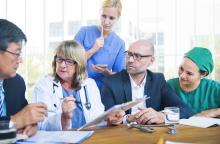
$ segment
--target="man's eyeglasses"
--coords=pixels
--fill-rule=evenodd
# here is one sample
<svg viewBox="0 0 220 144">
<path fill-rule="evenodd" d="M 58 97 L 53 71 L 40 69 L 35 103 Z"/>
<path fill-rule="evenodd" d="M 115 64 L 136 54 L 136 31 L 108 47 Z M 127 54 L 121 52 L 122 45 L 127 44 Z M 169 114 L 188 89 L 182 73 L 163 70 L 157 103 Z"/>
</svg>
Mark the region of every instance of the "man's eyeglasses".
<svg viewBox="0 0 220 144">
<path fill-rule="evenodd" d="M 76 61 L 74 60 L 68 59 L 64 59 L 60 57 L 56 56 L 55 57 L 55 61 L 58 63 L 62 63 L 64 61 L 66 65 L 72 66 L 72 65 L 76 64 Z"/>
<path fill-rule="evenodd" d="M 153 55 L 142 55 L 137 53 L 133 53 L 128 51 L 123 52 L 125 53 L 126 59 L 128 59 L 132 56 L 134 60 L 140 61 L 138 60 L 140 60 L 144 57 L 150 57 Z"/>
<path fill-rule="evenodd" d="M 1 49 L 0 50 L 11 54 L 15 56 L 17 57 L 15 58 L 18 58 L 22 56 L 22 52 L 17 53 L 9 51 L 5 49 L 6 50 Z"/>
</svg>

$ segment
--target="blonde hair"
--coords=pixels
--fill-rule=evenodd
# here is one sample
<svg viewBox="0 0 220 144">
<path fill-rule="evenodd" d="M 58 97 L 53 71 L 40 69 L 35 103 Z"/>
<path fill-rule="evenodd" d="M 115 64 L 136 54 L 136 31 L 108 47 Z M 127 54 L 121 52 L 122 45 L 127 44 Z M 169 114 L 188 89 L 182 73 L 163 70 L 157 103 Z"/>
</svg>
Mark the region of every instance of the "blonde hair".
<svg viewBox="0 0 220 144">
<path fill-rule="evenodd" d="M 84 48 L 77 42 L 74 40 L 69 40 L 61 42 L 59 46 L 55 49 L 55 54 L 54 59 L 52 63 L 53 72 L 53 76 L 54 76 L 56 81 L 62 80 L 61 79 L 56 73 L 56 55 L 59 54 L 63 54 L 65 58 L 67 58 L 75 61 L 76 63 L 76 73 L 74 74 L 74 78 L 72 82 L 72 86 L 77 89 L 80 89 L 83 81 L 86 77 L 87 76 L 86 69 L 86 56 Z"/>
<path fill-rule="evenodd" d="M 118 16 L 120 17 L 121 16 L 122 6 L 121 1 L 119 0 L 103 0 L 102 9 L 104 9 L 106 7 L 112 7 L 117 8 L 118 12 Z"/>
</svg>

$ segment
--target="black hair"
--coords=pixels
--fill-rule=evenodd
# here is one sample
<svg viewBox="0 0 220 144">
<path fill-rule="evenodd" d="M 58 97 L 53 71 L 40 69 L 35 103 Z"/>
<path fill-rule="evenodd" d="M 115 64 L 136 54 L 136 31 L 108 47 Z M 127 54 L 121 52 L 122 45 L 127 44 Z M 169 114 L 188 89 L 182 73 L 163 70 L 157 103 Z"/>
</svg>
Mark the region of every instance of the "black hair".
<svg viewBox="0 0 220 144">
<path fill-rule="evenodd" d="M 3 19 L 0 19 L 0 50 L 4 50 L 3 51 L 7 49 L 9 44 L 13 42 L 17 43 L 22 42 L 27 42 L 27 40 L 26 36 L 20 28 L 11 22 L 7 20 Z"/>
</svg>

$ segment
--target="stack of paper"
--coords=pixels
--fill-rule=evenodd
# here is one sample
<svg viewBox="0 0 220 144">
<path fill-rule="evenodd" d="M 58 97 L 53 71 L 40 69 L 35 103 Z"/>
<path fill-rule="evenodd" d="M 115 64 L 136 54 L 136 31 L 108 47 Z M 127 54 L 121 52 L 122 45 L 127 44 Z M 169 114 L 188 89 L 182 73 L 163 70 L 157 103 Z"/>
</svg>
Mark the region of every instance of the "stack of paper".
<svg viewBox="0 0 220 144">
<path fill-rule="evenodd" d="M 204 117 L 193 116 L 193 117 L 188 118 L 190 119 L 181 119 L 179 123 L 184 125 L 188 125 L 198 127 L 205 128 L 210 127 L 216 125 L 220 125 L 220 119 L 214 118 L 210 118 Z"/>
<path fill-rule="evenodd" d="M 35 135 L 23 141 L 25 142 L 29 142 L 46 143 L 54 142 L 57 143 L 80 143 L 84 140 L 91 136 L 92 135 L 94 131 L 38 131 Z"/>
</svg>

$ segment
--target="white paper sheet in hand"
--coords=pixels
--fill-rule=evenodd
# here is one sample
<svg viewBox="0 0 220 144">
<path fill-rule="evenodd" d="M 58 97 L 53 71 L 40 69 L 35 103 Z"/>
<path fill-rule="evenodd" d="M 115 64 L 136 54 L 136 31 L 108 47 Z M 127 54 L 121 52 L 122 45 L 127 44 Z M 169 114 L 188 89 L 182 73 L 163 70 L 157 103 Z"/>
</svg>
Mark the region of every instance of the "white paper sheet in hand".
<svg viewBox="0 0 220 144">
<path fill-rule="evenodd" d="M 74 143 L 80 143 L 84 140 L 91 136 L 92 135 L 94 131 L 38 131 L 35 135 L 25 140 L 25 141 L 30 142 L 44 143 L 51 142 Z"/>
<path fill-rule="evenodd" d="M 214 125 L 220 125 L 220 119 L 214 118 L 201 117 L 197 116 L 192 116 L 194 117 L 190 117 L 189 119 L 181 119 L 179 123 L 184 125 L 188 125 L 202 128 L 207 128 Z"/>
<path fill-rule="evenodd" d="M 111 108 L 103 113 L 103 114 L 97 117 L 97 118 L 90 122 L 84 125 L 78 129 L 76 130 L 81 130 L 83 129 L 97 124 L 104 120 L 106 117 L 107 116 L 112 112 L 116 110 L 121 110 L 126 111 L 133 107 L 141 102 L 142 102 L 150 98 L 151 97 L 149 97 L 145 95 L 143 98 L 135 99 L 137 100 L 127 102 L 122 104 L 116 105 Z"/>
</svg>

